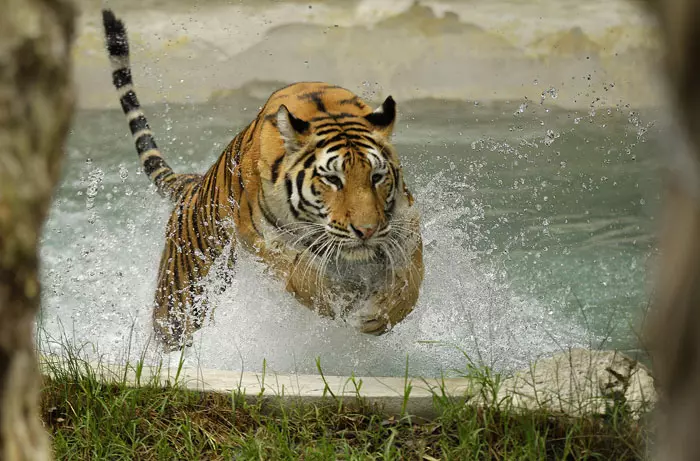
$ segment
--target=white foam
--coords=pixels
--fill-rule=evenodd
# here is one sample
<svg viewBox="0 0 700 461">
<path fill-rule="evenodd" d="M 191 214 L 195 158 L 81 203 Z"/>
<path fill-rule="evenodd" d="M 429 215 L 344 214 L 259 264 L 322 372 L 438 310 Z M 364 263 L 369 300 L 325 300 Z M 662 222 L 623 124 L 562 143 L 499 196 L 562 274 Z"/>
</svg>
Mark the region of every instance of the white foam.
<svg viewBox="0 0 700 461">
<path fill-rule="evenodd" d="M 326 374 L 402 375 L 408 354 L 411 375 L 438 376 L 442 370 L 464 369 L 467 357 L 503 369 L 522 366 L 538 355 L 582 342 L 587 333 L 580 327 L 548 313 L 552 307 L 514 296 L 500 272 L 481 263 L 479 256 L 470 249 L 474 240 L 486 238 L 477 225 L 464 225 L 465 221 L 477 224 L 484 211 L 477 201 L 456 200 L 448 181 L 440 174 L 422 180 L 423 186 L 414 191 L 423 212 L 423 230 L 425 246 L 425 278 L 419 302 L 414 312 L 391 332 L 380 337 L 362 335 L 343 322 L 320 318 L 299 304 L 250 255 L 240 254 L 234 281 L 227 291 L 213 300 L 213 317 L 195 337 L 194 346 L 186 352 L 187 362 L 210 368 L 260 370 L 264 360 L 271 371 L 316 373 L 315 358 L 319 357 Z M 98 353 L 122 360 L 131 343 L 131 359 L 137 358 L 147 345 L 151 333 L 150 312 L 168 205 L 144 188 L 125 197 L 116 172 L 108 173 L 98 194 L 106 201 L 91 208 L 97 219 L 88 220 L 88 212 L 70 199 L 58 200 L 52 211 L 42 245 L 44 292 L 42 329 L 55 338 L 64 330 L 71 340 L 98 345 Z M 163 357 L 153 346 L 146 355 L 151 363 Z M 163 356 L 168 360 L 177 361 L 178 353 Z M 84 183 L 66 185 L 80 190 Z M 103 197 L 111 190 L 112 198 Z"/>
</svg>

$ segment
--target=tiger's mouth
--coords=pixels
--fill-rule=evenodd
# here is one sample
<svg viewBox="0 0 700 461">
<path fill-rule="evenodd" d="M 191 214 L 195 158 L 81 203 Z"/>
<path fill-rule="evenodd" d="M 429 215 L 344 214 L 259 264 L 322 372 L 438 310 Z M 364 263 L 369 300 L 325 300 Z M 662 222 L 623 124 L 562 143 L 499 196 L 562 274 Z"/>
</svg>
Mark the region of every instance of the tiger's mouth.
<svg viewBox="0 0 700 461">
<path fill-rule="evenodd" d="M 341 250 L 341 255 L 345 260 L 353 262 L 362 262 L 376 260 L 380 254 L 379 249 L 377 246 L 370 243 L 359 243 L 355 245 L 349 245 Z"/>
<path fill-rule="evenodd" d="M 366 241 L 359 241 L 352 239 L 337 241 L 331 244 L 325 239 L 316 239 L 316 241 L 311 242 L 306 246 L 310 251 L 321 257 L 329 257 L 336 260 L 339 259 L 349 262 L 363 262 L 376 261 L 381 259 L 382 253 L 378 244 L 372 240 Z"/>
</svg>

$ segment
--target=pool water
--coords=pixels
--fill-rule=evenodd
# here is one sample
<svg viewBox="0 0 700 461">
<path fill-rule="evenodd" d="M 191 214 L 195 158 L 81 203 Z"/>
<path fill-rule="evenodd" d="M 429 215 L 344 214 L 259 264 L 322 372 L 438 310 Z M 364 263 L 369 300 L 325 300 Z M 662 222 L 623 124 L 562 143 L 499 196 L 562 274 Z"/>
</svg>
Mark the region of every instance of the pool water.
<svg viewBox="0 0 700 461">
<path fill-rule="evenodd" d="M 409 375 L 434 376 L 464 369 L 469 360 L 505 370 L 524 366 L 535 357 L 572 346 L 637 349 L 637 333 L 648 302 L 647 271 L 655 249 L 654 230 L 660 189 L 656 155 L 658 110 L 637 111 L 627 107 L 576 112 L 558 108 L 549 102 L 508 101 L 490 103 L 425 100 L 402 103 L 395 138 L 408 182 L 422 211 L 426 274 L 420 298 L 413 314 L 381 338 L 361 335 L 340 321 L 321 319 L 297 303 L 253 258 L 242 254 L 232 286 L 214 301 L 213 315 L 184 356 L 189 364 L 212 368 L 258 370 L 263 368 L 280 372 L 316 373 L 318 358 L 325 373 L 385 376 L 404 373 L 408 357 Z M 58 347 L 46 338 L 90 345 L 90 353 L 118 361 L 143 355 L 148 362 L 177 361 L 179 354 L 162 354 L 151 338 L 150 312 L 169 204 L 158 196 L 140 169 L 124 118 L 119 110 L 82 110 L 75 117 L 62 181 L 43 234 L 41 249 L 44 290 L 39 326 L 45 350 Z M 243 106 L 223 103 L 150 107 L 145 110 L 167 159 L 177 172 L 204 172 L 234 135 L 254 117 L 261 101 Z"/>
</svg>

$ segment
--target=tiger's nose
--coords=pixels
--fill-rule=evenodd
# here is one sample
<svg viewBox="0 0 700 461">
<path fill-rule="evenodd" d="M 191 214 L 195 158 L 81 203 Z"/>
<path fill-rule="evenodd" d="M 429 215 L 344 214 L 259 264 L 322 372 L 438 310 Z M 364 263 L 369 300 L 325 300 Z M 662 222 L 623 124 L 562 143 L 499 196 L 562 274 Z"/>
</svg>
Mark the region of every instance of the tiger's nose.
<svg viewBox="0 0 700 461">
<path fill-rule="evenodd" d="M 357 237 L 363 240 L 367 240 L 375 233 L 376 229 L 376 225 L 367 225 L 355 226 L 350 223 L 350 227 Z"/>
</svg>

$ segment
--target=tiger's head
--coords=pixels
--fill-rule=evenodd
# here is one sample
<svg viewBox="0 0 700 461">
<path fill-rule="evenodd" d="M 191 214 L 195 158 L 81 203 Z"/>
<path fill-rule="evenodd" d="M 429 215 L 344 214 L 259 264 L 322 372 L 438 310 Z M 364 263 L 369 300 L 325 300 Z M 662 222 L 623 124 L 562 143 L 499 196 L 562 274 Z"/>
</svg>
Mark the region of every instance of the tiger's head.
<svg viewBox="0 0 700 461">
<path fill-rule="evenodd" d="M 274 114 L 277 135 L 282 142 L 284 153 L 270 164 L 270 173 L 267 186 L 263 189 L 278 228 L 291 235 L 295 242 L 318 254 L 353 262 L 364 262 L 384 256 L 399 258 L 408 251 L 403 249 L 409 242 L 417 240 L 417 213 L 412 209 L 413 199 L 405 185 L 399 160 L 390 140 L 396 117 L 396 103 L 390 95 L 374 112 L 353 94 L 344 90 L 350 95 L 340 101 L 352 100 L 352 108 L 334 103 L 339 97 L 322 100 L 318 94 L 313 105 L 326 110 L 303 113 L 308 107 L 303 105 L 292 108 L 282 103 Z"/>
</svg>

